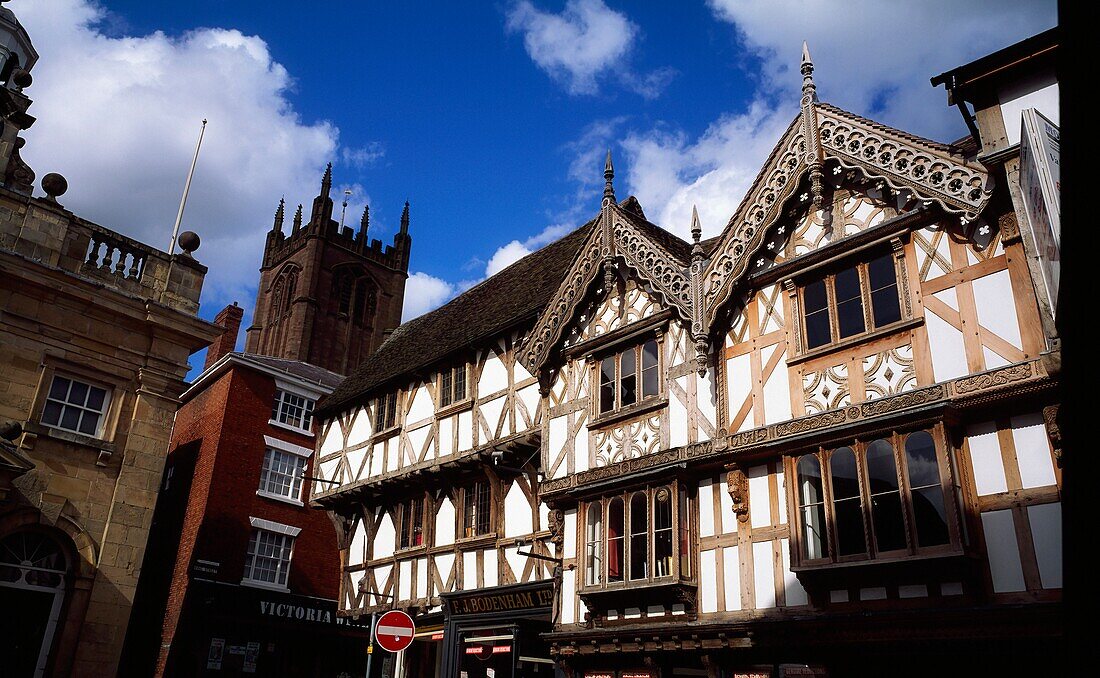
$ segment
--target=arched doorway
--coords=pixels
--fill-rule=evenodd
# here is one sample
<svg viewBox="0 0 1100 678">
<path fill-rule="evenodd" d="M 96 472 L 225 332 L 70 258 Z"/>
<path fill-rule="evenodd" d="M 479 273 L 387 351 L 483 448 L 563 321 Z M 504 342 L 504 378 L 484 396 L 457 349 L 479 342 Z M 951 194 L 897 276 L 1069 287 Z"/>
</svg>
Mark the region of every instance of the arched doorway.
<svg viewBox="0 0 1100 678">
<path fill-rule="evenodd" d="M 0 539 L 0 611 L 0 636 L 4 641 L 0 646 L 0 666 L 4 666 L 4 675 L 13 678 L 37 678 L 44 675 L 49 652 L 55 636 L 65 594 L 68 563 L 61 545 L 48 534 L 33 529 L 17 531 Z"/>
</svg>

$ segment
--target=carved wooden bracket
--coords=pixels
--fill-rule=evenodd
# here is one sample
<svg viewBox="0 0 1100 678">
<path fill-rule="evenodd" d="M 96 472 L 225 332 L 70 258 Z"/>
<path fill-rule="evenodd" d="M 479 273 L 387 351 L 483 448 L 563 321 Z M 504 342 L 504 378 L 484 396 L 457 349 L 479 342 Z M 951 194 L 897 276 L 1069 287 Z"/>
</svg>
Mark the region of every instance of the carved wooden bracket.
<svg viewBox="0 0 1100 678">
<path fill-rule="evenodd" d="M 730 495 L 732 501 L 734 514 L 737 516 L 739 522 L 743 523 L 747 521 L 749 516 L 748 495 L 748 480 L 746 475 L 742 469 L 735 467 L 726 467 L 729 469 L 726 476 L 727 490 Z"/>
<path fill-rule="evenodd" d="M 563 545 L 564 537 L 564 512 L 559 509 L 549 511 L 547 528 L 551 534 L 550 541 L 557 546 L 559 551 Z"/>
<path fill-rule="evenodd" d="M 1054 452 L 1057 465 L 1060 469 L 1063 463 L 1062 454 L 1062 439 L 1059 422 L 1060 405 L 1056 404 L 1048 406 L 1043 409 L 1044 424 Z"/>
</svg>

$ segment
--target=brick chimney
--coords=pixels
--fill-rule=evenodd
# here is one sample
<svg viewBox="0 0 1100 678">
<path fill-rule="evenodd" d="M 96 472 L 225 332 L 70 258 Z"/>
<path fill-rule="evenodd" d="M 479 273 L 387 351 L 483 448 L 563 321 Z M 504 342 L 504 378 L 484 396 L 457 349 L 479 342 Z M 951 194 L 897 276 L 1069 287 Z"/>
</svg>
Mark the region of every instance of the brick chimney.
<svg viewBox="0 0 1100 678">
<path fill-rule="evenodd" d="M 222 357 L 234 350 L 244 310 L 234 301 L 232 305 L 226 307 L 218 313 L 214 320 L 215 324 L 224 328 L 224 332 L 210 345 L 207 351 L 204 371 L 209 368 Z"/>
</svg>

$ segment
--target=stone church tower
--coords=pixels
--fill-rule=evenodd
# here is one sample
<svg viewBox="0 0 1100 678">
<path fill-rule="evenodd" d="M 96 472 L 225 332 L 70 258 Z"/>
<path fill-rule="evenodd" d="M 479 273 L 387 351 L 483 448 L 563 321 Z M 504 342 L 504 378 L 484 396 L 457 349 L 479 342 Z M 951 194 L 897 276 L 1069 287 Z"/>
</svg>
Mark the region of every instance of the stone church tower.
<svg viewBox="0 0 1100 678">
<path fill-rule="evenodd" d="M 383 343 L 384 335 L 400 323 L 410 253 L 409 206 L 406 202 L 394 243 L 384 247 L 379 239 L 368 242 L 369 210 L 365 210 L 357 233 L 332 219 L 333 202 L 330 197 L 332 174 L 330 163 L 323 177 L 320 194 L 314 199 L 308 223 L 302 224 L 302 205 L 298 206 L 289 235 L 284 233 L 284 202 L 280 201 L 271 231 L 267 235 L 252 326 L 247 329 L 246 352 L 308 362 L 340 374 L 349 374 Z"/>
</svg>

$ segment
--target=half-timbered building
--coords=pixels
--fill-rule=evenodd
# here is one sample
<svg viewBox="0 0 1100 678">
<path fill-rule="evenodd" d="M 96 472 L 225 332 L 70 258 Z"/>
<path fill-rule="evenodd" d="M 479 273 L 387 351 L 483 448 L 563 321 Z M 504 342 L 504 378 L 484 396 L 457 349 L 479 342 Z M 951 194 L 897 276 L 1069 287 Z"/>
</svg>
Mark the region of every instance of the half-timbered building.
<svg viewBox="0 0 1100 678">
<path fill-rule="evenodd" d="M 400 327 L 379 352 L 320 405 L 319 473 L 333 484 L 314 498 L 344 523 L 342 611 L 355 616 L 394 606 L 414 611 L 426 626 L 424 644 L 406 652 L 403 674 L 473 676 L 542 675 L 547 658 L 568 676 L 906 675 L 939 670 L 1049 668 L 1061 641 L 1060 445 L 1056 425 L 1058 352 L 1049 305 L 1040 303 L 1033 222 L 1019 190 L 1019 164 L 1003 135 L 1024 109 L 1049 105 L 1048 82 L 1028 76 L 1011 88 L 1005 80 L 1042 66 L 1058 36 L 1048 33 L 955 71 L 1001 95 L 974 96 L 974 134 L 951 145 L 924 139 L 818 101 L 809 50 L 803 50 L 801 107 L 719 237 L 704 241 L 695 215 L 690 244 L 647 220 L 638 200 L 616 198 L 609 153 L 601 209 L 590 222 L 431 313 Z M 547 582 L 553 585 L 550 610 L 534 605 Z"/>
</svg>

